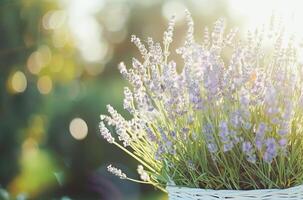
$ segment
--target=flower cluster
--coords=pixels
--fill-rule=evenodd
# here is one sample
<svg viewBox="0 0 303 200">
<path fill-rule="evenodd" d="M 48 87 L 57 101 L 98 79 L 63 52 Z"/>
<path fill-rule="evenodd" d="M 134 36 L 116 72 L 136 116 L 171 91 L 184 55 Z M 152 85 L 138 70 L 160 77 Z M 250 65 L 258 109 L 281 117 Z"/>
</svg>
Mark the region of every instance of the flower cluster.
<svg viewBox="0 0 303 200">
<path fill-rule="evenodd" d="M 183 60 L 182 66 L 170 59 L 169 47 L 172 41 L 175 21 L 174 17 L 170 20 L 168 28 L 164 33 L 162 45 L 148 37 L 146 44 L 133 35 L 131 40 L 138 48 L 142 56 L 142 61 L 134 58 L 130 70 L 121 62 L 119 69 L 123 77 L 128 80 L 133 89 L 125 88 L 123 106 L 134 117 L 128 121 L 112 107 L 107 105 L 109 116 L 101 115 L 100 134 L 109 142 L 114 144 L 138 160 L 142 165 L 137 168 L 141 179 L 163 189 L 165 185 L 174 182 L 178 185 L 218 189 L 283 188 L 303 183 L 303 136 L 302 132 L 303 114 L 303 72 L 302 65 L 297 58 L 298 47 L 293 36 L 288 39 L 285 35 L 285 28 L 278 23 L 273 27 L 258 29 L 253 33 L 249 32 L 246 38 L 237 38 L 236 28 L 225 34 L 225 20 L 219 19 L 215 24 L 212 32 L 205 28 L 202 45 L 194 41 L 194 24 L 189 12 L 186 12 L 188 28 L 184 45 L 176 50 Z M 118 138 L 124 145 L 119 145 L 109 131 L 107 126 L 114 126 Z M 122 176 L 119 171 L 109 168 L 112 173 Z M 269 38 L 267 32 L 273 33 Z"/>
<path fill-rule="evenodd" d="M 107 168 L 108 171 L 114 175 L 119 177 L 121 179 L 126 179 L 127 178 L 126 174 L 121 171 L 121 170 L 116 168 L 111 165 L 110 164 Z"/>
<path fill-rule="evenodd" d="M 148 182 L 150 181 L 150 178 L 148 174 L 144 169 L 142 165 L 138 165 L 137 171 L 140 176 L 141 180 Z"/>
</svg>

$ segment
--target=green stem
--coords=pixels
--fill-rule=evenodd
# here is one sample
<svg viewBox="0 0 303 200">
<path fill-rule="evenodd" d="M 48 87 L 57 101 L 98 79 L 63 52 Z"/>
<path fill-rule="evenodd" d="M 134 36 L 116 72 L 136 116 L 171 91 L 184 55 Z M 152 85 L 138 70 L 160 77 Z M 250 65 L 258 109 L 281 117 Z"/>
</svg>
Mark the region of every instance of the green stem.
<svg viewBox="0 0 303 200">
<path fill-rule="evenodd" d="M 150 182 L 146 182 L 130 178 L 126 177 L 128 178 L 125 179 L 136 183 L 145 184 L 152 185 L 160 190 L 165 193 L 167 193 L 167 191 L 158 185 L 154 183 Z"/>
<path fill-rule="evenodd" d="M 139 162 L 149 169 L 151 171 L 155 173 L 156 173 L 156 171 L 146 163 L 142 160 L 129 151 L 125 148 L 116 142 L 112 143 L 114 144 L 122 150 L 134 158 Z"/>
</svg>

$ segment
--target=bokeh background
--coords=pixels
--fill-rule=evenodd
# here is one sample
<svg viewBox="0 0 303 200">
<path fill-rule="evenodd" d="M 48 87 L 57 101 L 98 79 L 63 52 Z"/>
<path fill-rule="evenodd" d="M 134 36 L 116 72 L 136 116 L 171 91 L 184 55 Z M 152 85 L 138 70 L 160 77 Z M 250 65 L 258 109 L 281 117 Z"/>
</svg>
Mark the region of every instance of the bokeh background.
<svg viewBox="0 0 303 200">
<path fill-rule="evenodd" d="M 105 108 L 106 104 L 112 104 L 119 112 L 126 114 L 122 107 L 122 94 L 125 83 L 119 75 L 117 65 L 121 60 L 129 65 L 133 56 L 140 58 L 136 49 L 130 42 L 131 33 L 137 35 L 144 41 L 149 36 L 160 42 L 169 17 L 175 14 L 177 19 L 175 40 L 173 47 L 181 46 L 186 28 L 184 20 L 184 10 L 188 8 L 194 17 L 197 40 L 201 40 L 204 27 L 209 26 L 220 17 L 225 17 L 228 27 L 238 26 L 242 31 L 246 27 L 258 23 L 271 15 L 271 9 L 278 1 L 198 0 L 65 0 L 0 0 L 0 200 L 19 199 L 56 199 L 67 200 L 71 199 L 138 200 L 166 200 L 167 196 L 151 187 L 124 181 L 110 175 L 106 171 L 106 167 L 110 162 L 121 168 L 131 177 L 138 178 L 136 171 L 137 163 L 127 155 L 107 143 L 100 137 L 98 129 L 99 115 L 106 112 Z"/>
</svg>

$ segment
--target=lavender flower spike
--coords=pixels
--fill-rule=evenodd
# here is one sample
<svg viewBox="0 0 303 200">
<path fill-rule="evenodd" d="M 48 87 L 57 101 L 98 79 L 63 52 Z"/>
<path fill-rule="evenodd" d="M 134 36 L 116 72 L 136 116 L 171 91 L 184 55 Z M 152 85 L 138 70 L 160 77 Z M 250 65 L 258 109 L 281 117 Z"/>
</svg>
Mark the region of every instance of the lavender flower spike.
<svg viewBox="0 0 303 200">
<path fill-rule="evenodd" d="M 228 127 L 227 122 L 223 121 L 221 121 L 219 125 L 219 131 L 220 131 L 219 133 L 221 141 L 223 144 L 223 151 L 225 152 L 229 151 L 233 148 L 234 144 L 232 140 L 232 134 L 231 136 L 229 129 L 228 131 Z"/>
<path fill-rule="evenodd" d="M 276 142 L 274 138 L 268 138 L 265 142 L 266 146 L 266 150 L 263 156 L 264 161 L 268 163 L 271 163 L 273 159 L 277 156 L 277 146 Z"/>
<path fill-rule="evenodd" d="M 113 143 L 114 143 L 115 140 L 112 136 L 108 129 L 106 128 L 104 123 L 102 122 L 100 122 L 99 125 L 100 132 L 104 139 L 108 141 L 106 142 Z"/>
<path fill-rule="evenodd" d="M 126 179 L 127 178 L 126 174 L 121 171 L 121 170 L 116 168 L 111 165 L 110 164 L 107 168 L 108 171 L 116 176 L 117 176 L 121 179 Z"/>
<path fill-rule="evenodd" d="M 255 163 L 256 161 L 256 156 L 252 145 L 251 142 L 248 142 L 246 141 L 242 143 L 242 150 L 246 155 L 248 161 L 252 163 Z"/>
<path fill-rule="evenodd" d="M 144 169 L 142 165 L 138 165 L 137 171 L 140 176 L 141 180 L 146 181 L 144 182 L 149 182 L 150 180 L 150 178 L 148 174 Z"/>
</svg>

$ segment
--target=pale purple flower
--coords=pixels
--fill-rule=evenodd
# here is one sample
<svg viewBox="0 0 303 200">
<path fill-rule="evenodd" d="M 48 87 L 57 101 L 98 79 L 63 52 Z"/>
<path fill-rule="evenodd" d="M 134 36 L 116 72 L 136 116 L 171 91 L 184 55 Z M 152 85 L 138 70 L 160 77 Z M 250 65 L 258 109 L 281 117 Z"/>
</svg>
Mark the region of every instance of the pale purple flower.
<svg viewBox="0 0 303 200">
<path fill-rule="evenodd" d="M 104 123 L 102 122 L 100 122 L 99 125 L 100 132 L 102 136 L 106 141 L 107 139 L 107 142 L 111 143 L 115 143 L 113 142 L 115 141 L 108 129 L 106 128 Z"/>
<path fill-rule="evenodd" d="M 164 145 L 160 143 L 158 146 L 157 150 L 155 154 L 155 159 L 158 160 L 162 160 L 162 157 L 165 152 L 166 152 L 165 149 Z"/>
<path fill-rule="evenodd" d="M 146 170 L 145 171 L 142 165 L 138 165 L 137 170 L 138 174 L 140 175 L 140 179 L 146 182 L 149 182 L 150 181 L 150 177 Z"/>
<path fill-rule="evenodd" d="M 265 123 L 261 122 L 258 126 L 256 133 L 256 136 L 262 138 L 264 138 L 265 133 L 267 129 L 267 125 Z"/>
<path fill-rule="evenodd" d="M 117 167 L 113 167 L 112 165 L 109 165 L 107 168 L 108 171 L 114 175 L 117 176 L 121 179 L 127 179 L 127 178 L 126 174 L 121 171 L 122 170 L 115 168 Z"/>
<path fill-rule="evenodd" d="M 203 131 L 202 133 L 204 136 L 207 143 L 207 147 L 210 152 L 213 153 L 217 152 L 218 151 L 218 147 L 217 145 L 213 134 L 214 134 L 213 130 L 213 126 L 211 124 L 207 123 L 203 126 Z"/>
<path fill-rule="evenodd" d="M 258 125 L 258 127 L 256 131 L 255 141 L 257 149 L 260 150 L 262 149 L 264 143 L 265 133 L 267 130 L 268 129 L 266 124 L 262 122 Z"/>
<path fill-rule="evenodd" d="M 164 33 L 163 40 L 163 44 L 168 45 L 172 42 L 173 32 L 175 24 L 175 16 L 172 16 L 170 20 L 169 21 L 168 27 L 166 31 Z"/>
<path fill-rule="evenodd" d="M 279 145 L 282 147 L 286 147 L 287 143 L 287 139 L 285 138 L 283 138 L 279 140 Z"/>
<path fill-rule="evenodd" d="M 176 137 L 176 132 L 172 130 L 173 131 L 169 131 L 169 134 L 171 138 L 175 139 Z"/>
<path fill-rule="evenodd" d="M 281 138 L 278 142 L 279 146 L 281 150 L 281 153 L 284 155 L 288 154 L 287 153 L 287 148 L 288 142 L 287 138 Z"/>
<path fill-rule="evenodd" d="M 196 81 L 190 80 L 189 83 L 188 89 L 190 102 L 192 102 L 193 106 L 193 108 L 199 110 L 203 108 L 202 99 L 200 92 L 200 90 L 199 83 Z"/>
<path fill-rule="evenodd" d="M 241 121 L 241 115 L 239 111 L 235 111 L 231 113 L 230 118 L 230 122 L 234 129 L 235 128 L 239 128 Z"/>
<path fill-rule="evenodd" d="M 248 107 L 250 102 L 249 96 L 246 94 L 242 94 L 240 97 L 240 106 L 244 107 Z"/>
<path fill-rule="evenodd" d="M 226 152 L 232 150 L 232 149 L 234 145 L 232 142 L 227 142 L 229 143 L 224 143 L 223 146 L 223 151 Z"/>
<path fill-rule="evenodd" d="M 251 152 L 252 148 L 252 144 L 249 142 L 243 142 L 242 147 L 242 149 L 244 153 L 248 153 Z"/>
<path fill-rule="evenodd" d="M 208 150 L 212 153 L 214 153 L 218 151 L 218 146 L 214 143 L 208 143 L 207 146 Z"/>
<path fill-rule="evenodd" d="M 228 142 L 229 138 L 227 137 L 229 137 L 229 133 L 227 123 L 225 121 L 221 121 L 219 125 L 219 134 L 222 142 Z"/>
<path fill-rule="evenodd" d="M 131 113 L 134 114 L 135 110 L 133 105 L 134 105 L 133 99 L 133 95 L 129 88 L 127 87 L 125 87 L 124 90 L 124 97 L 125 95 L 123 103 L 124 110 L 125 109 Z"/>
<path fill-rule="evenodd" d="M 263 155 L 263 160 L 268 163 L 271 163 L 273 159 L 277 156 L 277 144 L 275 139 L 273 138 L 269 138 L 265 140 L 266 149 Z"/>
<path fill-rule="evenodd" d="M 173 145 L 173 141 L 169 138 L 168 139 L 168 134 L 165 132 L 169 132 L 165 130 L 161 127 L 159 127 L 158 130 L 159 134 L 160 132 L 161 140 L 159 141 L 158 152 L 159 150 L 158 154 L 167 153 L 171 154 L 175 154 L 175 149 Z M 157 156 L 160 157 L 160 155 Z"/>
<path fill-rule="evenodd" d="M 137 36 L 133 35 L 131 37 L 131 42 L 132 42 L 136 45 L 143 57 L 143 58 L 147 58 L 148 56 L 148 52 L 144 44 L 143 45 L 141 41 Z"/>
<path fill-rule="evenodd" d="M 234 146 L 233 139 L 234 135 L 232 135 L 228 128 L 227 122 L 225 121 L 221 121 L 219 125 L 219 134 L 221 141 L 223 144 L 223 151 L 225 152 L 230 151 L 233 147 Z"/>
<path fill-rule="evenodd" d="M 123 141 L 123 144 L 125 147 L 130 145 L 131 141 L 131 137 L 130 136 L 127 132 L 127 130 L 129 126 L 128 122 L 110 105 L 107 105 L 108 112 L 109 112 L 113 120 L 112 121 L 113 124 L 110 124 L 115 126 L 115 129 L 118 136 L 118 139 L 121 141 Z"/>
<path fill-rule="evenodd" d="M 286 128 L 283 128 L 278 130 L 278 134 L 282 136 L 284 136 L 290 131 Z"/>
<path fill-rule="evenodd" d="M 152 142 L 156 142 L 157 141 L 157 137 L 151 129 L 152 128 L 150 128 L 146 126 L 145 129 L 147 134 L 147 138 Z"/>
<path fill-rule="evenodd" d="M 256 162 L 256 157 L 254 149 L 251 143 L 251 142 L 246 141 L 242 143 L 242 151 L 245 153 L 247 161 L 254 163 Z"/>
</svg>

